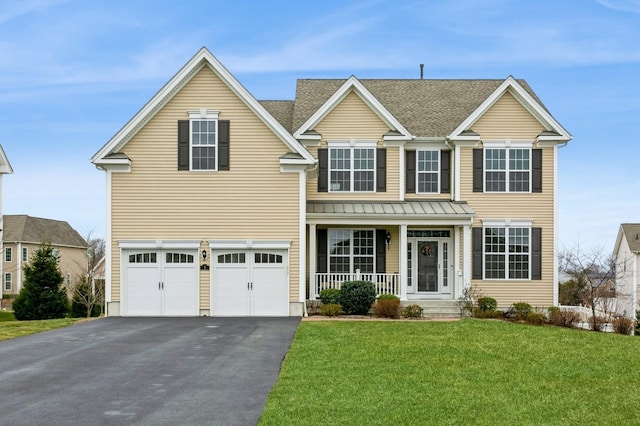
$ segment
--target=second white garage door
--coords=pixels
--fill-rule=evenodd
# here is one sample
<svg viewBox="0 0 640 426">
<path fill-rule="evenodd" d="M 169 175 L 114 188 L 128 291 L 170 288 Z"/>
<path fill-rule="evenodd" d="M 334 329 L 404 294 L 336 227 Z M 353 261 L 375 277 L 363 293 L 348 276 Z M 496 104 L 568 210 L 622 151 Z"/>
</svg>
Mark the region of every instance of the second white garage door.
<svg viewBox="0 0 640 426">
<path fill-rule="evenodd" d="M 288 258 L 286 250 L 251 250 L 219 251 L 213 251 L 212 315 L 217 316 L 289 316 Z"/>
</svg>

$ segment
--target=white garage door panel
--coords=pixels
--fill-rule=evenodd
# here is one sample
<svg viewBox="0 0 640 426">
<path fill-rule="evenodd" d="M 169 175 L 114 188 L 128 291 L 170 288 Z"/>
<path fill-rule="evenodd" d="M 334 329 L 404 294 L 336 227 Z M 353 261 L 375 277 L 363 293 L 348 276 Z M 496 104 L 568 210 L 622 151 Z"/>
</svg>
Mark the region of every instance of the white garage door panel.
<svg viewBox="0 0 640 426">
<path fill-rule="evenodd" d="M 220 316 L 245 316 L 249 315 L 249 292 L 247 291 L 249 281 L 247 264 L 222 264 L 218 266 L 215 276 L 216 286 L 212 297 L 214 301 L 213 306 L 215 315 Z"/>
<path fill-rule="evenodd" d="M 288 277 L 288 259 L 286 250 L 242 250 L 233 252 L 227 251 L 218 251 L 214 253 L 214 266 L 212 289 L 212 315 L 219 316 L 289 316 Z"/>
<path fill-rule="evenodd" d="M 160 270 L 158 264 L 143 264 L 139 265 L 129 265 L 126 277 L 126 311 L 127 315 L 138 316 L 151 316 L 158 315 L 160 311 L 161 301 L 159 288 L 160 278 Z"/>
<path fill-rule="evenodd" d="M 164 289 L 164 305 L 163 314 L 169 316 L 195 316 L 199 315 L 198 297 L 198 270 L 191 264 L 166 264 L 164 270 L 164 279 L 163 283 Z"/>
<path fill-rule="evenodd" d="M 254 275 L 253 286 L 253 315 L 260 316 L 277 316 L 288 315 L 289 303 L 288 296 L 287 275 L 284 267 L 265 267 L 254 265 L 253 271 Z"/>
</svg>

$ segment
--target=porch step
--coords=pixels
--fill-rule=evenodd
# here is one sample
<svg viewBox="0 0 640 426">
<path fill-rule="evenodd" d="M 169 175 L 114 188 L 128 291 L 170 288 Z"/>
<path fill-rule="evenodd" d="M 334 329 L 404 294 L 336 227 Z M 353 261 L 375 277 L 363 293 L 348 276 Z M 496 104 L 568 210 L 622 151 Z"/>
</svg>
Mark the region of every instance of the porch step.
<svg viewBox="0 0 640 426">
<path fill-rule="evenodd" d="M 405 301 L 402 301 L 402 306 L 417 305 L 423 308 L 423 316 L 426 318 L 459 318 L 461 314 L 459 306 L 456 301 L 452 300 L 409 300 Z"/>
</svg>

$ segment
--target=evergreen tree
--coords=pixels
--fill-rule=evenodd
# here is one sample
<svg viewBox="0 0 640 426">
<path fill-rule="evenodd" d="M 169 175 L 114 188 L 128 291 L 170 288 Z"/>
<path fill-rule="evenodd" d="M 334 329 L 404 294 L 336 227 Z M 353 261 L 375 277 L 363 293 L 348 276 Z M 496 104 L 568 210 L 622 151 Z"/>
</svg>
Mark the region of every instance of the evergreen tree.
<svg viewBox="0 0 640 426">
<path fill-rule="evenodd" d="M 66 317 L 68 310 L 68 299 L 66 290 L 62 285 L 64 278 L 58 267 L 58 259 L 52 247 L 44 243 L 33 255 L 30 263 L 25 266 L 24 271 L 25 277 L 24 284 L 13 304 L 14 315 L 17 320 L 37 320 L 59 318 Z"/>
</svg>

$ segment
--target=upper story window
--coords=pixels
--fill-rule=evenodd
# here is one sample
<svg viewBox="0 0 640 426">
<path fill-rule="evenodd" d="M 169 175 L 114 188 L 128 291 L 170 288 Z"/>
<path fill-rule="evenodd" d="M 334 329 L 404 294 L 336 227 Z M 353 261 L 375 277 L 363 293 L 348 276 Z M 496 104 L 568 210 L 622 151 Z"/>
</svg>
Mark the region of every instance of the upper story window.
<svg viewBox="0 0 640 426">
<path fill-rule="evenodd" d="M 205 171 L 214 171 L 229 170 L 229 146 L 230 124 L 229 120 L 219 120 L 219 111 L 204 109 L 188 111 L 189 120 L 178 120 L 178 170 Z"/>
<path fill-rule="evenodd" d="M 416 169 L 417 181 L 417 193 L 440 193 L 440 150 L 417 150 L 417 165 Z"/>
<path fill-rule="evenodd" d="M 217 128 L 218 120 L 218 111 L 201 110 L 199 111 L 193 111 L 189 112 L 190 120 L 190 142 L 191 164 L 191 170 L 217 170 L 217 151 L 218 147 L 217 138 L 218 132 Z"/>
<path fill-rule="evenodd" d="M 353 144 L 345 143 L 330 143 L 329 148 L 329 177 L 330 175 L 329 188 L 329 192 L 374 192 L 376 189 L 376 153 L 375 142 L 371 143 L 357 143 Z"/>
<path fill-rule="evenodd" d="M 531 150 L 527 148 L 487 148 L 485 151 L 485 190 L 488 192 L 530 192 Z"/>
<path fill-rule="evenodd" d="M 28 260 L 28 249 L 25 247 L 23 247 L 22 250 L 22 260 L 23 262 L 27 262 Z"/>
<path fill-rule="evenodd" d="M 12 248 L 10 247 L 6 247 L 5 250 L 5 262 L 11 262 L 12 260 Z"/>
</svg>

